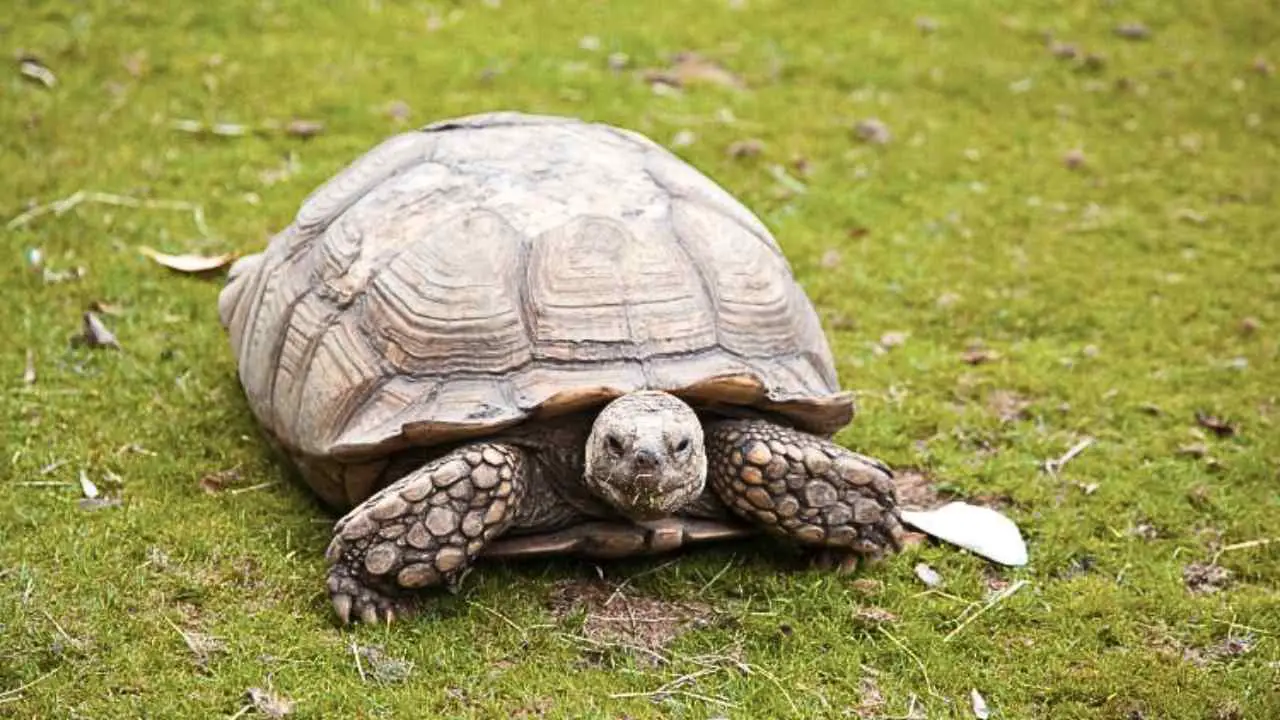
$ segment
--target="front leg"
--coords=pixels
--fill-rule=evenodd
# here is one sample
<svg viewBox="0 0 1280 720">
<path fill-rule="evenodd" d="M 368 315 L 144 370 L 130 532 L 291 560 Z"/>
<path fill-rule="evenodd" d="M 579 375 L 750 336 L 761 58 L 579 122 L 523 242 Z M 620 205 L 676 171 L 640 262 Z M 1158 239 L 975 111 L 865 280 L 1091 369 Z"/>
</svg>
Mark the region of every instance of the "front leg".
<svg viewBox="0 0 1280 720">
<path fill-rule="evenodd" d="M 853 452 L 826 439 L 761 419 L 719 421 L 707 424 L 708 484 L 736 514 L 775 535 L 793 540 L 804 546 L 843 557 L 842 569 L 860 557 L 879 558 L 887 552 L 900 550 L 903 532 L 897 512 L 896 491 L 890 470 L 878 461 Z"/>
<path fill-rule="evenodd" d="M 507 444 L 481 442 L 459 448 L 430 462 L 400 478 L 349 512 L 335 526 L 335 535 L 325 554 L 330 565 L 327 586 L 335 611 L 345 625 L 355 618 L 367 623 L 393 619 L 412 610 L 408 591 L 441 586 L 453 589 L 488 542 L 508 530 L 524 496 L 526 459 L 523 449 Z"/>
</svg>

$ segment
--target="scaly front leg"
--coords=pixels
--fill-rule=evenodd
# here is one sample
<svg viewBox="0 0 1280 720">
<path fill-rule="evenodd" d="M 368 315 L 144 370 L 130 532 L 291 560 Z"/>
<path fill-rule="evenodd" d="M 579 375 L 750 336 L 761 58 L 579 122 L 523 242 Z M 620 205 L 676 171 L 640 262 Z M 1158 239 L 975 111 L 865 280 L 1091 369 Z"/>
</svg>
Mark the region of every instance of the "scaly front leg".
<svg viewBox="0 0 1280 720">
<path fill-rule="evenodd" d="M 853 452 L 826 439 L 763 420 L 726 420 L 707 424 L 708 484 L 736 514 L 766 529 L 770 533 L 841 558 L 839 565 L 843 571 L 860 557 L 879 558 L 887 552 L 900 550 L 903 531 L 897 513 L 896 491 L 890 470 L 878 461 Z"/>
<path fill-rule="evenodd" d="M 392 620 L 413 610 L 409 591 L 440 586 L 453 588 L 485 545 L 508 529 L 524 495 L 526 458 L 523 450 L 511 445 L 482 442 L 462 447 L 428 463 L 387 486 L 339 520 L 325 556 L 330 565 L 327 586 L 335 611 L 345 625 L 354 618 L 367 623 Z"/>
</svg>

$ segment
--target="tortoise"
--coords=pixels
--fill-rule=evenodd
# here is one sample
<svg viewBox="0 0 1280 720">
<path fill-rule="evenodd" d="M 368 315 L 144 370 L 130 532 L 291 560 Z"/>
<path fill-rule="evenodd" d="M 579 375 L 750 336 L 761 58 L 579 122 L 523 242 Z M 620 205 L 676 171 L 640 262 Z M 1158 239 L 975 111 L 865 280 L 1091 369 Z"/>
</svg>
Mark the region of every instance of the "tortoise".
<svg viewBox="0 0 1280 720">
<path fill-rule="evenodd" d="M 412 613 L 427 589 L 455 591 L 478 560 L 556 554 L 605 559 L 665 552 L 693 543 L 765 534 L 844 572 L 901 548 L 903 533 L 891 469 L 832 440 L 854 415 L 853 393 L 841 390 L 821 321 L 773 236 L 757 217 L 708 177 L 637 131 L 571 117 L 496 110 L 444 120 L 388 137 L 310 193 L 288 226 L 231 267 L 217 303 L 246 400 L 267 439 L 322 501 L 341 515 L 326 551 L 328 594 L 340 622 L 389 622 Z"/>
</svg>

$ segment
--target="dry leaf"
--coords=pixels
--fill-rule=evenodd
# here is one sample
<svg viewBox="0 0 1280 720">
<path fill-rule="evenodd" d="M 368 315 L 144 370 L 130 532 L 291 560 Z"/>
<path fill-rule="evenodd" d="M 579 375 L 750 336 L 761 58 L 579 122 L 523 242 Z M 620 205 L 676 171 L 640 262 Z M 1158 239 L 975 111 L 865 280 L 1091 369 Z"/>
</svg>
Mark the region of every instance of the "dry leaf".
<svg viewBox="0 0 1280 720">
<path fill-rule="evenodd" d="M 978 348 L 969 350 L 962 354 L 962 360 L 966 363 L 972 365 L 978 365 L 998 359 L 1001 355 L 993 350 L 981 348 Z"/>
<path fill-rule="evenodd" d="M 874 144 L 885 145 L 891 141 L 892 135 L 887 125 L 876 118 L 867 118 L 857 122 L 854 127 L 854 132 L 863 140 Z"/>
<path fill-rule="evenodd" d="M 1065 59 L 1074 59 L 1078 57 L 1080 52 L 1076 44 L 1053 41 L 1049 46 L 1050 53 L 1056 58 Z"/>
<path fill-rule="evenodd" d="M 109 347 L 117 349 L 121 347 L 116 337 L 101 321 L 93 312 L 84 312 L 83 317 L 83 327 L 80 339 L 91 347 Z"/>
<path fill-rule="evenodd" d="M 1007 423 L 1027 418 L 1027 410 L 1032 403 L 1014 391 L 999 389 L 992 392 L 987 399 L 987 406 L 1001 421 Z"/>
<path fill-rule="evenodd" d="M 1121 24 L 1115 28 L 1115 34 L 1126 39 L 1144 40 L 1150 37 L 1150 30 L 1146 25 L 1140 22 L 1130 22 Z"/>
<path fill-rule="evenodd" d="M 240 475 L 238 469 L 233 468 L 226 470 L 218 471 L 207 474 L 200 478 L 197 485 L 208 494 L 216 494 L 226 489 L 229 484 L 239 479 Z"/>
<path fill-rule="evenodd" d="M 879 340 L 879 346 L 886 350 L 901 346 L 906 342 L 910 335 L 907 331 L 891 331 L 883 334 Z"/>
<path fill-rule="evenodd" d="M 308 138 L 313 137 L 324 131 L 324 124 L 320 121 L 300 119 L 296 119 L 289 122 L 285 127 L 285 133 L 291 136 L 303 138 Z"/>
<path fill-rule="evenodd" d="M 283 696 L 278 695 L 272 691 L 254 687 L 247 691 L 250 700 L 256 709 L 272 718 L 282 718 L 292 713 L 295 705 L 293 701 Z"/>
<path fill-rule="evenodd" d="M 652 85 L 658 84 L 681 88 L 696 84 L 709 84 L 736 89 L 746 89 L 746 84 L 741 78 L 714 62 L 703 57 L 698 52 L 684 51 L 676 54 L 670 66 L 664 69 L 648 69 L 643 74 L 644 80 Z"/>
<path fill-rule="evenodd" d="M 209 272 L 222 268 L 230 264 L 235 258 L 235 253 L 228 253 L 212 256 L 207 256 L 192 254 L 173 255 L 160 252 L 146 246 L 138 246 L 140 252 L 160 264 L 176 271 L 195 274 Z"/>
<path fill-rule="evenodd" d="M 728 146 L 727 153 L 730 157 L 737 159 L 759 156 L 764 148 L 764 144 L 760 139 L 751 138 L 733 142 Z"/>
<path fill-rule="evenodd" d="M 58 81 L 54 73 L 46 66 L 37 59 L 33 57 L 26 57 L 21 60 L 20 67 L 20 72 L 23 76 L 41 83 L 48 88 L 52 88 L 56 86 Z"/>
<path fill-rule="evenodd" d="M 1219 437 L 1225 437 L 1235 435 L 1236 429 L 1233 424 L 1222 418 L 1208 414 L 1202 411 L 1197 411 L 1195 415 L 1196 420 L 1199 425 L 1209 430 Z"/>
<path fill-rule="evenodd" d="M 895 614 L 878 607 L 868 606 L 855 609 L 853 616 L 855 620 L 861 621 L 872 625 L 887 624 L 897 622 L 898 618 Z"/>
</svg>

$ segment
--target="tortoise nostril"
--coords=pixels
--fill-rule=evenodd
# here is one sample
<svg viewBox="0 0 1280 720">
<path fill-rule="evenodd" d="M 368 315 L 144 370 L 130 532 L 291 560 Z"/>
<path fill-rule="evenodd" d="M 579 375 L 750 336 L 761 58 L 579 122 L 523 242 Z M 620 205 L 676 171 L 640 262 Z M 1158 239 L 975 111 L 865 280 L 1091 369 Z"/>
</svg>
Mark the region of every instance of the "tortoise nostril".
<svg viewBox="0 0 1280 720">
<path fill-rule="evenodd" d="M 657 467 L 659 463 L 659 459 L 657 454 L 651 450 L 646 448 L 636 449 L 633 460 L 636 468 L 642 470 L 651 470 Z"/>
</svg>

